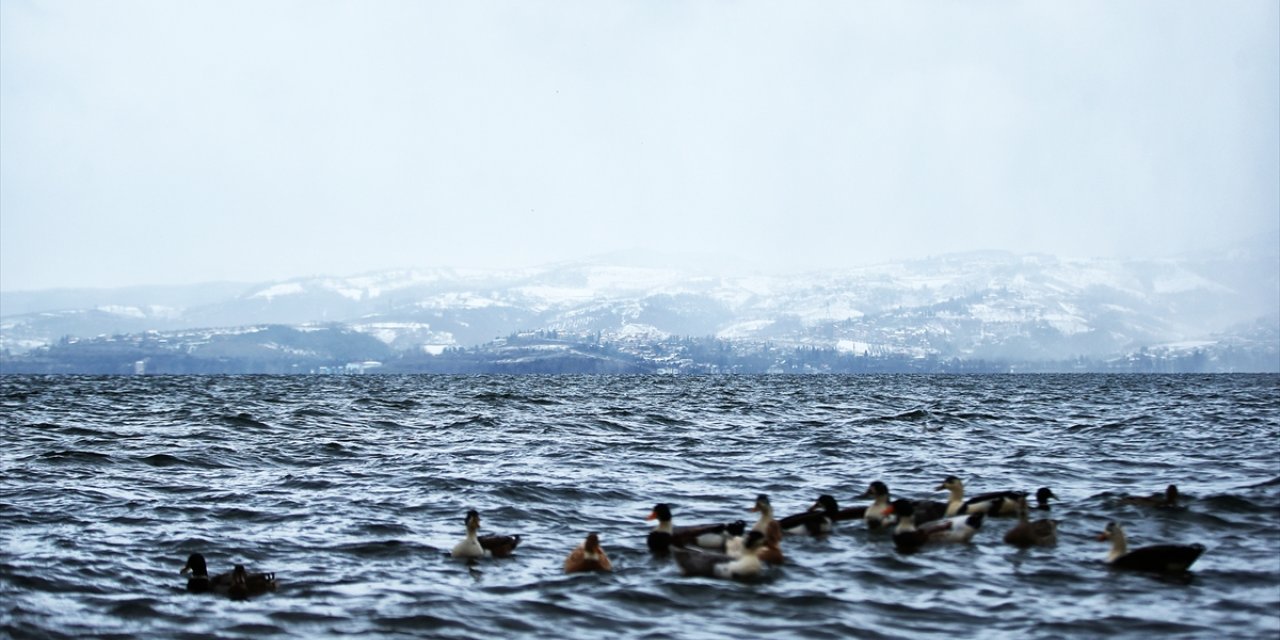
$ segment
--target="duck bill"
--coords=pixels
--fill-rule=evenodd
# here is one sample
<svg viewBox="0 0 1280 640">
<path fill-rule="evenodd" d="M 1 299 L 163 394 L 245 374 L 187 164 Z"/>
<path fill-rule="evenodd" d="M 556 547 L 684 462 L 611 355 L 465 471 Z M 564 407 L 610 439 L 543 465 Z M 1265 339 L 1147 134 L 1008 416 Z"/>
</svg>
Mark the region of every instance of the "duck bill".
<svg viewBox="0 0 1280 640">
<path fill-rule="evenodd" d="M 191 572 L 193 571 L 189 565 L 185 565 L 180 571 L 180 575 L 184 575 Z"/>
<path fill-rule="evenodd" d="M 658 518 L 656 512 L 652 512 L 644 519 L 647 521 L 654 520 Z"/>
<path fill-rule="evenodd" d="M 1103 533 L 1099 533 L 1096 538 L 1099 541 L 1105 541 L 1109 539 L 1108 533 L 1104 532 Z"/>
</svg>

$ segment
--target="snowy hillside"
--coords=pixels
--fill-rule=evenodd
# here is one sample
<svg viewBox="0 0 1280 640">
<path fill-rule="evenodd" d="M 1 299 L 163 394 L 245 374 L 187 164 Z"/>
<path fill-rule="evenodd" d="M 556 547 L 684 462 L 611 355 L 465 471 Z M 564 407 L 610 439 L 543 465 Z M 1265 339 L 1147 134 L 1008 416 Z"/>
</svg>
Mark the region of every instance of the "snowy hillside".
<svg viewBox="0 0 1280 640">
<path fill-rule="evenodd" d="M 714 337 L 724 340 L 833 348 L 856 354 L 908 354 L 968 358 L 1058 359 L 1079 356 L 1101 357 L 1164 345 L 1205 343 L 1229 339 L 1240 327 L 1275 326 L 1280 307 L 1280 272 L 1272 251 L 1148 261 L 1063 260 L 1047 256 L 990 252 L 941 256 L 936 259 L 831 272 L 778 275 L 719 275 L 706 271 L 589 261 L 512 271 L 435 269 L 389 271 L 349 277 L 304 278 L 240 288 L 234 296 L 214 289 L 206 300 L 188 291 L 189 306 L 139 304 L 137 297 L 113 302 L 108 292 L 94 292 L 94 305 L 83 308 L 52 308 L 4 316 L 0 324 L 0 346 L 14 354 L 70 337 L 271 324 L 337 324 L 368 335 L 395 350 L 436 352 L 447 347 L 483 344 L 515 332 L 545 330 L 631 342 L 651 341 L 672 336 Z M 39 308 L 37 294 L 25 294 L 22 309 Z M 67 305 L 66 291 L 51 299 Z"/>
</svg>

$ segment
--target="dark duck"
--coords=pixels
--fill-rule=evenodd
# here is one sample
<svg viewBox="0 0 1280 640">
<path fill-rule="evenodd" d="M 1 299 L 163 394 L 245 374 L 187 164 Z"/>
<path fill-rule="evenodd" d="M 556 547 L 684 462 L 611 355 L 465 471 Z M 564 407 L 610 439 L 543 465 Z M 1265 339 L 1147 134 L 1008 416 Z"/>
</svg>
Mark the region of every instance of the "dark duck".
<svg viewBox="0 0 1280 640">
<path fill-rule="evenodd" d="M 1128 496 L 1121 498 L 1120 503 L 1162 509 L 1168 509 L 1173 510 L 1183 508 L 1178 504 L 1179 498 L 1179 492 L 1176 485 L 1170 483 L 1167 487 L 1164 492 L 1154 494 L 1147 496 Z"/>
<path fill-rule="evenodd" d="M 661 554 L 668 552 L 673 547 L 699 546 L 712 549 L 723 549 L 728 539 L 742 533 L 746 523 L 742 521 L 674 527 L 671 506 L 665 503 L 659 503 L 654 506 L 646 520 L 656 520 L 657 524 L 649 534 L 647 540 L 647 546 L 652 553 Z"/>
<path fill-rule="evenodd" d="M 758 553 L 764 542 L 764 534 L 754 530 L 746 535 L 741 555 L 737 557 L 694 549 L 675 548 L 675 558 L 685 576 L 699 576 L 729 579 L 745 579 L 759 575 L 763 568 Z"/>
<path fill-rule="evenodd" d="M 1039 519 L 1032 522 L 1029 518 L 1029 509 L 1024 495 L 1020 500 L 1019 522 L 1007 531 L 1003 539 L 1005 543 L 1021 548 L 1029 548 L 1033 546 L 1051 546 L 1057 543 L 1056 532 L 1058 521 L 1050 519 Z"/>
<path fill-rule="evenodd" d="M 806 511 L 785 517 L 778 520 L 783 533 L 817 536 L 831 532 L 840 511 L 838 504 L 834 497 L 830 495 L 821 495 L 813 505 Z"/>
<path fill-rule="evenodd" d="M 214 575 L 209 574 L 205 558 L 199 553 L 191 553 L 180 573 L 188 576 L 187 590 L 194 593 L 203 593 L 210 592 L 238 599 L 243 599 L 276 590 L 275 574 L 262 572 L 256 573 L 249 573 L 243 565 L 236 565 L 233 571 Z"/>
<path fill-rule="evenodd" d="M 986 514 L 982 513 L 959 515 L 923 523 L 919 525 L 915 524 L 915 507 L 911 500 L 899 499 L 890 504 L 890 512 L 897 517 L 897 525 L 892 536 L 896 549 L 900 552 L 908 553 L 916 551 L 928 544 L 937 543 L 956 543 L 969 542 L 982 524 Z"/>
<path fill-rule="evenodd" d="M 1117 522 L 1110 522 L 1098 537 L 1099 541 L 1110 540 L 1112 545 L 1106 561 L 1110 566 L 1121 569 L 1168 574 L 1176 574 L 1185 573 L 1206 548 L 1200 544 L 1164 544 L 1145 546 L 1130 550 L 1122 527 Z"/>
</svg>

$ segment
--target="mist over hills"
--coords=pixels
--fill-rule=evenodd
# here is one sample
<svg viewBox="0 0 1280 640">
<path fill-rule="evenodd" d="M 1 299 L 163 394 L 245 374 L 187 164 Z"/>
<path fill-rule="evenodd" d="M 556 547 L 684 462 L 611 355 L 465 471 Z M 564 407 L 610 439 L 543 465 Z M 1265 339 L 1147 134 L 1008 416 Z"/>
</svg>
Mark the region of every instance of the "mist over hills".
<svg viewBox="0 0 1280 640">
<path fill-rule="evenodd" d="M 807 370 L 839 370 L 853 366 L 848 358 L 876 358 L 902 362 L 1051 363 L 1124 360 L 1138 354 L 1193 358 L 1197 370 L 1280 370 L 1280 248 L 1268 241 L 1211 253 L 1156 260 L 1066 260 L 1044 255 L 980 252 L 846 270 L 783 275 L 721 274 L 701 266 L 665 266 L 663 257 L 617 256 L 517 270 L 413 269 L 240 285 L 235 283 L 103 290 L 0 293 L 0 350 L 5 371 L 121 372 L 122 364 L 171 362 L 175 371 L 308 371 L 376 360 L 382 370 L 484 371 L 484 362 L 520 362 L 519 371 L 714 371 L 689 354 L 720 348 L 725 366 L 748 353 L 762 370 L 791 370 L 778 361 L 812 358 Z M 72 353 L 84 354 L 91 344 L 100 364 L 58 368 Z M 518 355 L 510 352 L 522 337 L 539 337 L 537 347 L 526 340 Z M 760 358 L 763 349 L 775 354 L 775 362 Z"/>
</svg>

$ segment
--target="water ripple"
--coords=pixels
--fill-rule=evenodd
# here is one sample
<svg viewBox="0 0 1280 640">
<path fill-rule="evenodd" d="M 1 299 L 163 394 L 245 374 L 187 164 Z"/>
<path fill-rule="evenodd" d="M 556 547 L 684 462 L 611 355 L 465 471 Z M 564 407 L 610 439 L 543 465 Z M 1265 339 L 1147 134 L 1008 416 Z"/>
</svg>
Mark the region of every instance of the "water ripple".
<svg viewBox="0 0 1280 640">
<path fill-rule="evenodd" d="M 858 637 L 1275 637 L 1280 631 L 1280 472 L 1280 385 L 1276 376 L 1142 376 L 376 377 L 72 377 L 0 376 L 0 425 L 8 445 L 0 453 L 0 591 L 6 598 L 0 633 L 17 637 L 129 636 L 248 637 L 378 636 L 603 638 Z M 989 518 L 971 544 L 899 556 L 885 534 L 846 522 L 828 539 L 786 539 L 787 563 L 758 580 L 738 583 L 683 577 L 674 565 L 645 551 L 646 516 L 655 502 L 672 503 L 677 524 L 747 520 L 756 493 L 768 493 L 780 514 L 804 510 L 823 492 L 851 506 L 872 480 L 885 480 L 900 497 L 944 499 L 933 487 L 950 474 L 963 476 L 971 492 L 1051 486 L 1061 499 L 1051 513 L 1061 522 L 1058 546 L 1018 551 L 1000 542 L 1011 521 Z M 1126 523 L 1133 544 L 1200 541 L 1210 547 L 1189 579 L 1171 580 L 1109 571 L 1095 535 L 1112 519 Z M 187 594 L 176 569 L 196 550 L 219 572 L 237 563 L 279 574 L 279 591 L 244 603 Z M 447 557 L 470 507 L 482 511 L 485 532 L 522 535 L 515 558 L 465 563 Z M 612 575 L 564 576 L 560 562 L 588 531 L 598 532 L 616 567 Z M 1183 489 L 1185 509 L 1153 510 L 1123 503 L 1122 495 L 1156 492 L 1171 482 Z"/>
</svg>

